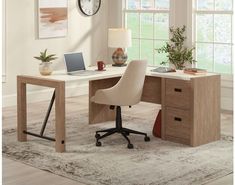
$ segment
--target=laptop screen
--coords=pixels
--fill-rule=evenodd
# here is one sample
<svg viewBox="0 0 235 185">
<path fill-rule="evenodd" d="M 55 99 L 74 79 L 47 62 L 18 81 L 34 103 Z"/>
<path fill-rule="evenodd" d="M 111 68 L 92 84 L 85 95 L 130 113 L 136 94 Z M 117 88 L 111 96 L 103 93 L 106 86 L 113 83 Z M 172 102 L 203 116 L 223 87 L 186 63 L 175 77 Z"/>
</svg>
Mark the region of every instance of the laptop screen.
<svg viewBox="0 0 235 185">
<path fill-rule="evenodd" d="M 69 54 L 64 54 L 65 63 L 67 68 L 67 72 L 72 72 L 81 70 L 85 70 L 85 66 L 82 53 L 67 53 Z"/>
</svg>

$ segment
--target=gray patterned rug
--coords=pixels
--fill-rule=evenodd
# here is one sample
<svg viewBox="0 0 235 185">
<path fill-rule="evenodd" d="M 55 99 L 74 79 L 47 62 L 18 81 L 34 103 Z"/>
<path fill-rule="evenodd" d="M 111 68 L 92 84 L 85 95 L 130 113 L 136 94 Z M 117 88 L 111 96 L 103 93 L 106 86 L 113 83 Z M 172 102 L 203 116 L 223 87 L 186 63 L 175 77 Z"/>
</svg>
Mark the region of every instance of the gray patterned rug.
<svg viewBox="0 0 235 185">
<path fill-rule="evenodd" d="M 191 184 L 196 185 L 205 183 L 226 175 L 232 173 L 233 144 L 232 137 L 223 135 L 220 141 L 215 142 L 198 147 L 191 147 L 166 141 L 156 138 L 151 135 L 152 127 L 152 123 L 145 119 L 140 119 L 124 116 L 124 126 L 146 132 L 150 135 L 152 141 L 145 143 L 142 136 L 129 136 L 135 148 L 131 150 L 127 149 L 126 141 L 120 135 L 114 135 L 103 140 L 102 147 L 95 147 L 94 131 L 99 129 L 111 127 L 115 124 L 111 122 L 104 123 L 97 125 L 87 125 L 87 114 L 79 114 L 79 118 L 77 117 L 67 119 L 66 127 L 67 141 L 67 153 L 54 153 L 54 143 L 34 138 L 29 136 L 29 142 L 16 142 L 16 129 L 11 129 L 3 130 L 3 156 L 19 161 L 37 168 L 51 172 L 77 181 L 85 184 L 94 185 L 189 185 Z M 27 130 L 35 132 L 39 132 L 41 123 L 31 123 Z M 48 126 L 46 136 L 53 135 L 53 121 L 51 121 Z"/>
</svg>

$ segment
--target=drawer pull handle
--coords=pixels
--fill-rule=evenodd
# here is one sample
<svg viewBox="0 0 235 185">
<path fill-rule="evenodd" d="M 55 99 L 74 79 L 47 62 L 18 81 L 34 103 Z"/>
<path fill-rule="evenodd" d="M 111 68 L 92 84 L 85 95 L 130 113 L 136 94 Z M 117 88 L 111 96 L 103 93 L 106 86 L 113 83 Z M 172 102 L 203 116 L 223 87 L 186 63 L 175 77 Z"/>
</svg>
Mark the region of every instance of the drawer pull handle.
<svg viewBox="0 0 235 185">
<path fill-rule="evenodd" d="M 173 90 L 176 92 L 182 92 L 182 89 L 176 88 Z"/>
<path fill-rule="evenodd" d="M 177 121 L 181 122 L 182 120 L 182 119 L 178 117 L 174 117 L 174 120 Z"/>
</svg>

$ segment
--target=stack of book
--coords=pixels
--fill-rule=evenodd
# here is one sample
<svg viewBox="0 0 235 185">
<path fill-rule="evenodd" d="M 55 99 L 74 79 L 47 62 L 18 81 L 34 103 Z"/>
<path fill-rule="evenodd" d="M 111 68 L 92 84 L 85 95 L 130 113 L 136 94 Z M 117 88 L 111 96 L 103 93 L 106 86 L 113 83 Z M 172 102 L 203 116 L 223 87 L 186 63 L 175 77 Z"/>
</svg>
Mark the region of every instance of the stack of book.
<svg viewBox="0 0 235 185">
<path fill-rule="evenodd" d="M 165 73 L 172 72 L 176 72 L 176 70 L 172 68 L 168 67 L 158 67 L 156 68 L 151 70 L 152 72 Z"/>
<path fill-rule="evenodd" d="M 192 68 L 185 68 L 184 71 L 184 73 L 188 74 L 197 75 L 203 75 L 207 73 L 207 70 L 206 69 Z"/>
</svg>

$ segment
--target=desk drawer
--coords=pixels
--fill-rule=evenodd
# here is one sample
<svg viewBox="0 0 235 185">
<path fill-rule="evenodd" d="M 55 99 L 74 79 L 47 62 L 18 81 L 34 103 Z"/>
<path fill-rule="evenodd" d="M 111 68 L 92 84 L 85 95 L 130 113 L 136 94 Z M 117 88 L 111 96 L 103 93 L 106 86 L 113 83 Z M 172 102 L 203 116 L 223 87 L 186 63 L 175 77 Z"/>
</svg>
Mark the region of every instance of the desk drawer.
<svg viewBox="0 0 235 185">
<path fill-rule="evenodd" d="M 166 128 L 165 132 L 167 136 L 175 137 L 180 138 L 187 140 L 191 139 L 190 138 L 190 118 L 189 111 L 176 109 L 170 108 L 166 108 L 165 118 L 166 124 Z"/>
<path fill-rule="evenodd" d="M 165 100 L 166 106 L 174 107 L 178 108 L 189 109 L 190 107 L 190 81 L 181 80 L 167 79 L 166 78 Z"/>
</svg>

